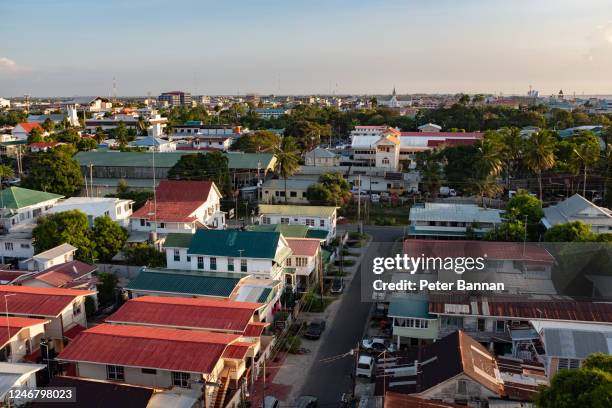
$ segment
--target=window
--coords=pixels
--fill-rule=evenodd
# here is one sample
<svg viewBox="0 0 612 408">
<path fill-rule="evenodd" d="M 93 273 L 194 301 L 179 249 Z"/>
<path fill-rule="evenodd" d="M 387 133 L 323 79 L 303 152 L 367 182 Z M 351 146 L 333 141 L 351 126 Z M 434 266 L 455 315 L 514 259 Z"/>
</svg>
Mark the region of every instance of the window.
<svg viewBox="0 0 612 408">
<path fill-rule="evenodd" d="M 485 319 L 478 319 L 477 324 L 478 331 L 483 332 L 485 331 Z"/>
<path fill-rule="evenodd" d="M 19 246 L 23 249 L 28 249 L 30 248 L 30 244 L 24 243 L 23 243 Z"/>
<path fill-rule="evenodd" d="M 155 369 L 142 368 L 141 371 L 144 374 L 148 374 L 155 375 L 157 374 L 157 370 Z"/>
<path fill-rule="evenodd" d="M 291 191 L 290 193 L 290 197 L 297 197 L 297 192 L 295 191 Z"/>
<path fill-rule="evenodd" d="M 106 367 L 107 371 L 107 379 L 112 380 L 122 381 L 125 379 L 124 372 L 124 367 L 120 366 L 111 365 L 107 365 Z"/>
<path fill-rule="evenodd" d="M 189 373 L 179 372 L 172 372 L 172 378 L 174 387 L 175 386 L 186 388 L 190 388 L 190 375 Z"/>
<path fill-rule="evenodd" d="M 262 217 L 262 224 L 269 225 L 271 223 L 271 219 L 268 217 Z"/>
<path fill-rule="evenodd" d="M 325 227 L 325 220 L 320 220 L 320 224 L 319 222 L 320 227 Z"/>
<path fill-rule="evenodd" d="M 505 321 L 501 320 L 498 320 L 497 319 L 495 328 L 496 332 L 501 333 L 503 333 L 505 330 Z"/>
<path fill-rule="evenodd" d="M 189 262 L 190 264 L 191 260 L 191 256 L 188 255 L 186 258 L 187 262 Z"/>
<path fill-rule="evenodd" d="M 8 251 L 12 251 L 13 249 L 13 243 L 11 242 L 5 242 L 5 250 Z"/>
<path fill-rule="evenodd" d="M 198 256 L 197 259 L 197 268 L 200 269 L 204 269 L 204 257 L 200 256 Z"/>
<path fill-rule="evenodd" d="M 289 224 L 289 218 L 283 218 L 285 217 L 281 218 L 281 224 Z"/>
<path fill-rule="evenodd" d="M 303 257 L 297 257 L 295 258 L 296 262 L 296 266 L 299 267 L 303 267 L 307 265 L 307 258 Z"/>
<path fill-rule="evenodd" d="M 210 260 L 210 269 L 213 270 L 217 270 L 217 261 L 215 257 L 211 257 Z"/>
<path fill-rule="evenodd" d="M 145 219 L 140 219 L 140 226 L 145 226 L 145 221 L 146 223 Z"/>
<path fill-rule="evenodd" d="M 180 261 L 180 250 L 178 249 L 174 249 L 174 256 L 173 258 L 175 262 L 176 260 L 176 262 Z"/>
<path fill-rule="evenodd" d="M 291 267 L 291 258 L 287 258 L 286 262 L 286 266 L 289 267 Z"/>
<path fill-rule="evenodd" d="M 389 163 L 389 159 L 387 158 L 383 158 L 382 163 L 384 165 L 388 165 Z"/>
<path fill-rule="evenodd" d="M 247 272 L 247 260 L 245 259 L 241 259 L 241 268 L 240 266 L 241 272 Z"/>
<path fill-rule="evenodd" d="M 234 258 L 228 258 L 228 271 L 234 271 Z"/>
<path fill-rule="evenodd" d="M 163 222 L 160 223 L 160 228 L 165 228 L 165 223 Z"/>
<path fill-rule="evenodd" d="M 81 304 L 76 302 L 74 303 L 73 304 L 73 315 L 75 315 L 75 316 L 81 313 Z"/>
<path fill-rule="evenodd" d="M 314 223 L 314 219 L 307 219 L 306 218 L 305 223 L 307 226 L 312 226 L 313 228 L 315 224 Z"/>
<path fill-rule="evenodd" d="M 467 393 L 467 381 L 465 380 L 458 380 L 457 383 L 457 394 L 464 395 L 468 394 Z"/>
</svg>

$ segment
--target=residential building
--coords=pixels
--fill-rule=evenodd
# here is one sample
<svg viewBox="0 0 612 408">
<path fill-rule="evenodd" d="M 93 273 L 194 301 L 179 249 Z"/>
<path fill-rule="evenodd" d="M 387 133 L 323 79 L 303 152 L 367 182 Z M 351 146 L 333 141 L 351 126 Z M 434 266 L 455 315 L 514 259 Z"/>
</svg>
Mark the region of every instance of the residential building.
<svg viewBox="0 0 612 408">
<path fill-rule="evenodd" d="M 149 151 L 153 151 L 163 153 L 168 152 L 172 152 L 176 151 L 177 147 L 176 143 L 157 137 L 151 136 L 146 136 L 138 139 L 129 143 L 129 146 L 143 149 Z"/>
<path fill-rule="evenodd" d="M 44 319 L 9 316 L 0 316 L 0 350 L 0 361 L 11 363 L 22 362 L 26 356 L 29 356 L 39 351 L 41 339 L 45 336 L 45 325 L 50 321 Z"/>
<path fill-rule="evenodd" d="M 224 135 L 194 135 L 191 141 L 191 145 L 179 145 L 178 148 L 180 150 L 213 150 L 228 151 L 230 147 L 233 143 L 234 139 L 228 136 Z"/>
<path fill-rule="evenodd" d="M 0 156 L 4 156 L 12 158 L 17 158 L 19 155 L 24 153 L 26 148 L 27 143 L 27 139 L 18 139 L 16 140 L 8 140 L 0 142 Z M 8 138 L 12 139 L 12 135 Z"/>
<path fill-rule="evenodd" d="M 268 232 L 272 231 L 281 233 L 286 238 L 307 238 L 316 239 L 323 243 L 326 241 L 328 234 L 328 230 L 312 228 L 306 225 L 296 224 L 291 225 L 287 224 L 265 224 L 267 225 L 259 224 L 255 224 L 253 225 L 248 225 L 244 228 L 248 231 L 253 231 Z"/>
<path fill-rule="evenodd" d="M 9 395 L 10 390 L 25 389 L 37 389 L 37 375 L 39 371 L 44 369 L 47 366 L 40 364 L 8 363 L 2 362 L 0 365 L 0 382 L 2 386 L 0 389 L 0 403 L 6 407 L 17 406 L 24 406 L 33 407 L 33 395 L 28 398 L 27 394 L 18 398 L 12 398 L 16 395 Z"/>
<path fill-rule="evenodd" d="M 310 151 L 305 154 L 305 166 L 327 166 L 332 167 L 340 165 L 340 156 L 332 151 L 319 147 L 317 147 Z"/>
<path fill-rule="evenodd" d="M 49 320 L 45 327 L 45 338 L 51 339 L 49 347 L 58 351 L 63 349 L 66 337 L 71 338 L 78 332 L 88 325 L 85 310 L 85 298 L 89 296 L 95 296 L 96 292 L 92 291 L 58 288 L 45 288 L 4 285 L 0 287 L 0 297 L 4 297 L 7 302 L 0 302 L 0 313 L 4 315 Z"/>
<path fill-rule="evenodd" d="M 403 354 L 397 354 L 396 358 L 383 365 L 383 357 L 378 357 L 380 371 L 376 381 L 376 394 L 381 395 L 388 391 L 397 393 L 408 394 L 428 400 L 444 401 L 448 403 L 465 404 L 470 403 L 479 406 L 484 406 L 488 400 L 505 396 L 504 385 L 495 356 L 479 343 L 464 332 L 459 330 L 427 346 L 417 350 L 411 350 Z"/>
<path fill-rule="evenodd" d="M 266 120 L 271 119 L 275 119 L 283 115 L 289 114 L 291 111 L 290 109 L 276 108 L 259 108 L 255 109 L 255 111 L 261 118 Z"/>
<path fill-rule="evenodd" d="M 127 115 L 117 116 L 105 118 L 91 119 L 85 120 L 85 132 L 94 134 L 99 127 L 104 131 L 111 131 L 115 129 L 120 123 L 124 124 L 126 128 L 131 129 L 138 129 L 139 125 L 139 122 L 137 117 L 130 116 Z"/>
<path fill-rule="evenodd" d="M 292 225 L 296 224 L 301 225 L 305 225 L 313 228 L 326 230 L 328 233 L 326 240 L 327 244 L 336 237 L 337 207 L 329 206 L 314 206 L 292 205 L 273 205 L 261 204 L 259 207 L 259 224 L 266 225 L 274 225 L 279 224 Z"/>
<path fill-rule="evenodd" d="M 145 296 L 130 300 L 104 321 L 108 323 L 156 327 L 163 327 L 186 330 L 214 332 L 233 334 L 248 337 L 260 337 L 267 324 L 259 321 L 261 311 L 266 305 L 259 303 L 241 302 L 230 300 L 223 300 L 204 298 L 190 298 L 159 296 Z"/>
<path fill-rule="evenodd" d="M 192 101 L 191 94 L 187 92 L 177 91 L 172 91 L 170 92 L 164 92 L 158 96 L 158 101 L 161 105 L 174 106 L 192 106 Z"/>
<path fill-rule="evenodd" d="M 239 335 L 198 331 L 192 331 L 153 327 L 102 324 L 84 331 L 65 348 L 57 357 L 58 361 L 72 363 L 77 377 L 106 381 L 107 380 L 148 387 L 172 389 L 202 400 L 204 407 L 213 407 L 218 393 L 225 393 L 229 387 L 236 389 L 247 370 L 246 362 L 248 353 L 252 351 L 253 343 L 241 341 Z M 214 383 L 220 383 L 217 387 L 210 386 Z"/>
<path fill-rule="evenodd" d="M 0 97 L 0 108 L 10 108 L 11 104 L 10 100 Z"/>
<path fill-rule="evenodd" d="M 556 225 L 580 221 L 590 226 L 593 233 L 597 234 L 604 233 L 612 233 L 612 211 L 604 207 L 600 207 L 578 194 L 574 195 L 561 202 L 551 206 L 544 208 L 544 216 L 541 221 L 544 226 L 548 229 Z"/>
<path fill-rule="evenodd" d="M 35 224 L 38 217 L 49 211 L 52 207 L 56 205 L 63 196 L 56 194 L 27 189 L 19 187 L 9 187 L 0 191 L 0 223 L 0 233 L 7 233 L 12 231 L 23 225 L 31 225 Z"/>
<path fill-rule="evenodd" d="M 82 97 L 77 97 L 71 100 L 62 103 L 67 106 L 71 106 L 78 107 L 79 109 L 94 113 L 106 112 L 110 112 L 113 106 L 112 102 L 108 99 L 103 97 L 97 97 L 86 96 Z"/>
<path fill-rule="evenodd" d="M 321 245 L 319 239 L 299 238 L 286 238 L 287 243 L 292 252 L 290 257 L 286 261 L 286 265 L 287 269 L 292 269 L 295 273 L 296 280 L 295 284 L 298 292 L 306 292 L 314 285 L 320 283 L 322 276 Z"/>
<path fill-rule="evenodd" d="M 225 225 L 225 213 L 220 210 L 221 193 L 213 181 L 194 181 L 162 180 L 156 188 L 154 200 L 149 200 L 139 209 L 130 216 L 130 227 L 132 231 L 143 231 L 147 232 L 154 231 L 162 234 L 176 232 L 195 232 L 197 228 L 202 227 L 224 229 Z"/>
<path fill-rule="evenodd" d="M 480 236 L 500 226 L 503 221 L 502 217 L 503 211 L 496 209 L 487 209 L 474 204 L 434 203 L 427 202 L 421 205 L 415 205 L 410 208 L 409 219 L 410 226 L 408 232 L 410 236 L 417 238 L 429 238 L 433 237 L 447 239 L 457 238 L 462 239 L 469 235 Z"/>
<path fill-rule="evenodd" d="M 51 267 L 54 266 L 73 261 L 77 248 L 69 244 L 65 243 L 34 255 L 31 260 L 28 261 L 28 269 L 34 271 L 42 271 Z"/>
<path fill-rule="evenodd" d="M 288 180 L 280 179 L 271 179 L 264 182 L 259 188 L 259 202 L 262 203 L 273 204 L 278 203 L 301 204 L 308 204 L 309 202 L 307 195 L 307 191 L 309 187 L 317 182 L 317 180 L 297 179 L 293 178 Z"/>
<path fill-rule="evenodd" d="M 239 273 L 272 280 L 284 280 L 286 260 L 291 254 L 291 250 L 283 236 L 277 232 L 258 232 L 233 230 L 213 230 L 199 229 L 193 234 L 188 247 L 186 241 L 169 236 L 164 245 L 166 249 L 167 268 L 172 269 L 228 273 Z"/>
<path fill-rule="evenodd" d="M 129 221 L 132 211 L 133 200 L 115 198 L 113 197 L 70 197 L 70 198 L 60 201 L 53 207 L 48 210 L 48 213 L 53 214 L 66 211 L 79 210 L 87 215 L 90 225 L 93 225 L 95 219 L 104 216 L 108 216 L 114 221 L 125 227 L 129 226 Z"/>
<path fill-rule="evenodd" d="M 247 131 L 240 126 L 236 126 L 225 124 L 205 124 L 200 121 L 187 121 L 186 123 L 174 126 L 174 131 L 173 138 L 190 137 L 199 137 L 203 136 L 207 137 L 214 136 L 225 136 L 233 138 L 237 138 Z"/>
<path fill-rule="evenodd" d="M 14 139 L 21 140 L 27 140 L 28 137 L 33 129 L 38 129 L 43 137 L 49 134 L 44 130 L 40 124 L 36 123 L 24 123 L 26 122 L 17 124 L 12 130 L 11 133 Z"/>
<path fill-rule="evenodd" d="M 428 123 L 423 125 L 417 127 L 417 130 L 421 132 L 440 132 L 442 129 L 442 127 L 438 125 L 432 123 Z"/>
<path fill-rule="evenodd" d="M 95 290 L 96 287 L 93 275 L 97 270 L 97 266 L 88 264 L 77 260 L 72 260 L 67 262 L 51 266 L 39 272 L 24 274 L 15 279 L 12 283 L 22 286 L 49 288 L 55 287 L 60 288 L 67 288 L 91 290 Z"/>
</svg>

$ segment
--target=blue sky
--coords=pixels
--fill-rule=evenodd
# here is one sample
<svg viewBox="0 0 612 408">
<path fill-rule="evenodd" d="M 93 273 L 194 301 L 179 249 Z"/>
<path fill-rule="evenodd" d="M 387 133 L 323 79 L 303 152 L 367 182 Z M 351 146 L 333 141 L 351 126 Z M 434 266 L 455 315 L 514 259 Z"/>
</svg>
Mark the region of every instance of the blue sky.
<svg viewBox="0 0 612 408">
<path fill-rule="evenodd" d="M 0 96 L 35 95 L 110 95 L 115 76 L 118 95 L 155 95 L 164 90 L 181 89 L 197 94 L 275 93 L 280 94 L 327 93 L 388 93 L 395 84 L 399 93 L 432 92 L 484 92 L 525 93 L 530 85 L 547 95 L 563 87 L 565 92 L 611 94 L 612 90 L 612 0 L 445 0 L 363 1 L 359 0 L 261 1 L 170 1 L 0 0 Z"/>
</svg>

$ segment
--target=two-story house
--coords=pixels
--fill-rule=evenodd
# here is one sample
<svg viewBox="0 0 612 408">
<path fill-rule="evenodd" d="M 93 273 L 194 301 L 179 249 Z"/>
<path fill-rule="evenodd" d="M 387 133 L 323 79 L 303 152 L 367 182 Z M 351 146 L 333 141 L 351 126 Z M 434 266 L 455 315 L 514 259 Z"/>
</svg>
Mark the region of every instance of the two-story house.
<svg viewBox="0 0 612 408">
<path fill-rule="evenodd" d="M 36 223 L 36 219 L 50 210 L 64 196 L 17 187 L 10 187 L 0 191 L 0 262 L 7 264 L 12 264 L 19 267 L 24 267 L 23 262 L 33 256 L 34 250 L 32 243 L 32 230 Z"/>
<path fill-rule="evenodd" d="M 319 239 L 303 238 L 285 238 L 292 252 L 291 256 L 287 259 L 286 263 L 287 269 L 295 270 L 295 274 L 296 282 L 286 282 L 292 284 L 296 287 L 298 291 L 303 292 L 307 291 L 312 285 L 318 283 L 322 273 L 321 252 L 321 247 Z"/>
<path fill-rule="evenodd" d="M 230 230 L 211 230 L 199 229 L 190 237 L 183 234 L 177 236 L 172 234 L 167 237 L 164 246 L 166 250 L 167 268 L 180 270 L 238 273 L 258 277 L 263 279 L 282 280 L 285 273 L 286 260 L 291 254 L 291 250 L 283 236 L 277 232 L 261 232 Z"/>
<path fill-rule="evenodd" d="M 40 348 L 40 340 L 44 337 L 45 329 L 45 325 L 50 321 L 45 319 L 9 316 L 9 317 L 2 316 L 0 319 L 0 361 L 9 362 L 21 362 L 25 357 L 34 353 Z"/>
<path fill-rule="evenodd" d="M 409 219 L 410 226 L 408 231 L 410 236 L 417 238 L 422 238 L 463 239 L 471 233 L 478 237 L 501 225 L 503 221 L 502 217 L 503 211 L 496 209 L 489 209 L 480 207 L 474 204 L 437 203 L 428 202 L 421 205 L 415 205 L 410 208 Z"/>
<path fill-rule="evenodd" d="M 0 289 L 0 298 L 4 299 L 0 304 L 0 314 L 4 315 L 30 318 L 34 319 L 49 320 L 45 327 L 45 337 L 51 339 L 50 347 L 58 351 L 63 349 L 65 338 L 72 338 L 71 333 L 81 330 L 88 325 L 85 312 L 85 298 L 89 296 L 95 296 L 96 292 L 92 291 L 58 288 L 43 288 L 7 285 L 2 285 Z"/>
<path fill-rule="evenodd" d="M 246 371 L 246 357 L 253 343 L 240 341 L 240 335 L 199 331 L 182 330 L 158 327 L 102 324 L 84 331 L 65 348 L 57 357 L 58 361 L 71 363 L 75 376 L 85 378 L 159 388 L 171 389 L 176 392 L 198 398 L 206 408 L 217 406 L 216 401 L 223 401 L 232 378 L 242 378 Z"/>
<path fill-rule="evenodd" d="M 259 224 L 264 225 L 274 225 L 278 224 L 289 225 L 304 225 L 314 229 L 321 229 L 327 231 L 326 243 L 328 243 L 336 237 L 337 207 L 331 206 L 316 206 L 294 205 L 273 205 L 261 204 L 259 207 Z"/>
<path fill-rule="evenodd" d="M 132 231 L 142 231 L 146 232 L 155 231 L 161 234 L 186 232 L 194 233 L 198 227 L 221 229 L 225 228 L 225 215 L 220 208 L 221 193 L 213 181 L 192 181 L 162 180 L 156 189 L 154 199 L 146 202 L 144 206 L 133 213 L 130 217 L 130 227 Z"/>
</svg>

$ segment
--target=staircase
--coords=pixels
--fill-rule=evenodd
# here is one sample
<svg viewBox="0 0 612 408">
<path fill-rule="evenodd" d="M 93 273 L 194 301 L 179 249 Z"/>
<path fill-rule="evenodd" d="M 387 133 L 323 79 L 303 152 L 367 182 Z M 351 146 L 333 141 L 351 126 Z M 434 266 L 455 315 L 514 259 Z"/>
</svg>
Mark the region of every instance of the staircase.
<svg viewBox="0 0 612 408">
<path fill-rule="evenodd" d="M 230 380 L 230 370 L 226 367 L 221 374 L 221 385 L 217 390 L 214 402 L 213 408 L 223 408 L 225 399 L 227 393 L 228 387 Z"/>
</svg>

